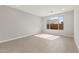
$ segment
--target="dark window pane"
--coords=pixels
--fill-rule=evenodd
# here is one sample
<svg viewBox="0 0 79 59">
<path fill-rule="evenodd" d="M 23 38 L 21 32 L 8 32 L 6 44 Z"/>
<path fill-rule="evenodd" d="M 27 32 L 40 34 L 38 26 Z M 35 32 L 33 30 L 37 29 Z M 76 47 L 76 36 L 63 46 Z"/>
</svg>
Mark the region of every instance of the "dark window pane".
<svg viewBox="0 0 79 59">
<path fill-rule="evenodd" d="M 63 30 L 63 26 L 64 18 L 63 16 L 59 16 L 59 30 Z"/>
</svg>

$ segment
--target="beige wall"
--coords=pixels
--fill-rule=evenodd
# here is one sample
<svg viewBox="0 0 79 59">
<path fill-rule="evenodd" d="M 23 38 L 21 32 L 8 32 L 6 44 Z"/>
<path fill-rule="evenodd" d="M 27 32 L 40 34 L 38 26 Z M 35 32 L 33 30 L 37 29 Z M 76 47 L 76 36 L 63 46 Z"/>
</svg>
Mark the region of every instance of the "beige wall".
<svg viewBox="0 0 79 59">
<path fill-rule="evenodd" d="M 79 50 L 79 6 L 76 6 L 74 12 L 74 39 Z"/>
<path fill-rule="evenodd" d="M 28 13 L 23 12 L 9 7 L 5 6 L 0 6 L 0 41 L 6 40 L 10 39 L 15 38 L 26 35 L 26 36 L 35 34 L 40 32 L 41 30 L 41 21 L 40 17 L 35 16 Z"/>
</svg>

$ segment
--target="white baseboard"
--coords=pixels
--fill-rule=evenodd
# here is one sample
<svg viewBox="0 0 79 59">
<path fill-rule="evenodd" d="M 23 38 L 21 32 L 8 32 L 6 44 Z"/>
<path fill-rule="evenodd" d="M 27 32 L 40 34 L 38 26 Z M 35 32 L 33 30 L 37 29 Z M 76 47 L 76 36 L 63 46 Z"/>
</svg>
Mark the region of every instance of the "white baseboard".
<svg viewBox="0 0 79 59">
<path fill-rule="evenodd" d="M 14 38 L 1 41 L 0 42 L 1 43 L 9 42 L 10 41 L 22 38 L 34 35 L 37 35 L 35 34 L 27 34 L 29 35 L 25 35 Z"/>
</svg>

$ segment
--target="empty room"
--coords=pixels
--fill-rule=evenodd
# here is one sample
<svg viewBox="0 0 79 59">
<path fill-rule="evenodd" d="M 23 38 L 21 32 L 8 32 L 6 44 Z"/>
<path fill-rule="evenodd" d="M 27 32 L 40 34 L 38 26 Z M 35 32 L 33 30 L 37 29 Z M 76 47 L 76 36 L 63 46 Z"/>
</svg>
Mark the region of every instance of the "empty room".
<svg viewBox="0 0 79 59">
<path fill-rule="evenodd" d="M 79 22 L 78 24 L 79 20 L 79 6 L 77 5 L 0 5 L 0 53 L 78 53 L 79 47 Z"/>
</svg>

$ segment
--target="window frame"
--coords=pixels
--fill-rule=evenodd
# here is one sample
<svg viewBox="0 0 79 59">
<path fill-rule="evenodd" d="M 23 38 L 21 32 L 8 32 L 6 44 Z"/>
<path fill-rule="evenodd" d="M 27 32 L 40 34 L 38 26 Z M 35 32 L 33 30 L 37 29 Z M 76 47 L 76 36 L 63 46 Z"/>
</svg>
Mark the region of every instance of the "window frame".
<svg viewBox="0 0 79 59">
<path fill-rule="evenodd" d="M 64 30 L 64 17 L 63 15 L 59 16 L 50 17 L 47 19 L 46 28 L 47 29 L 49 30 Z M 47 23 L 48 25 L 48 21 L 53 21 L 49 19 L 54 19 L 54 18 L 58 17 L 58 25 L 58 29 L 52 29 L 47 27 L 48 26 Z M 59 18 L 62 17 L 63 19 L 62 23 L 63 21 L 63 26 L 62 24 L 63 28 L 61 29 L 60 29 L 59 25 L 60 27 L 60 19 Z M 50 28 L 50 25 L 49 26 Z"/>
</svg>

